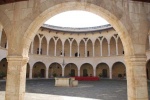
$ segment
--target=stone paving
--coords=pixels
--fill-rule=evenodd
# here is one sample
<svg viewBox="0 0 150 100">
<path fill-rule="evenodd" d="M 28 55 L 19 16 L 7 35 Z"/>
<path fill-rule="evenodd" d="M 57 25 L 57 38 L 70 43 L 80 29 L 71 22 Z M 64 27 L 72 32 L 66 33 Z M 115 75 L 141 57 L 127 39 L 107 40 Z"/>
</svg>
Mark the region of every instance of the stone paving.
<svg viewBox="0 0 150 100">
<path fill-rule="evenodd" d="M 52 79 L 47 79 L 49 80 L 43 79 L 39 79 L 35 80 L 27 80 L 26 92 L 27 92 L 26 96 L 26 100 L 46 100 L 46 98 L 51 98 L 51 100 L 56 100 L 57 97 L 57 100 L 68 100 L 66 99 L 70 100 L 71 97 L 72 99 L 73 100 L 83 100 L 85 97 L 86 99 L 84 100 L 88 100 L 88 98 L 92 100 L 98 99 L 99 100 L 127 100 L 127 87 L 126 80 L 111 80 L 103 79 L 99 81 L 79 81 L 79 83 L 78 87 L 55 87 L 54 84 L 55 81 Z M 0 81 L 0 91 L 5 91 L 5 81 Z M 2 94 L 4 97 L 4 93 L 2 92 L 0 92 L 0 94 Z M 150 88 L 149 89 L 149 98 L 150 96 Z M 147 83 L 149 83 L 149 87 L 150 86 L 150 82 Z M 77 97 L 81 97 L 80 99 Z M 1 98 L 2 96 L 0 95 L 0 96 Z M 73 96 L 74 98 L 74 99 L 72 98 Z"/>
</svg>

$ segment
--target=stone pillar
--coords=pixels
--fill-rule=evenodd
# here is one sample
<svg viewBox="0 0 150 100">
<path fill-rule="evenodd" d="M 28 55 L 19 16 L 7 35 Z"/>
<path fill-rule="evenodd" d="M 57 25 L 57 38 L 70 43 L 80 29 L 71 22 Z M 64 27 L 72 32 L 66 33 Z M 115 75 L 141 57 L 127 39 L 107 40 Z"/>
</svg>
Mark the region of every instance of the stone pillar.
<svg viewBox="0 0 150 100">
<path fill-rule="evenodd" d="M 3 28 L 0 24 L 0 47 L 1 45 L 1 41 L 3 29 Z"/>
<path fill-rule="evenodd" d="M 108 43 L 108 56 L 110 56 L 110 43 Z"/>
<path fill-rule="evenodd" d="M 27 56 L 25 59 L 25 57 L 17 56 L 8 56 L 7 59 L 8 63 L 7 76 L 6 87 L 5 100 L 24 100 L 25 91 L 26 79 L 26 68 L 28 60 Z"/>
<path fill-rule="evenodd" d="M 80 78 L 80 70 L 78 70 L 78 75 Z"/>
<path fill-rule="evenodd" d="M 116 42 L 116 55 L 118 55 L 118 42 Z"/>
<path fill-rule="evenodd" d="M 62 67 L 62 77 L 64 77 L 64 67 Z"/>
<path fill-rule="evenodd" d="M 103 56 L 103 52 L 102 45 L 102 41 L 100 44 L 100 56 Z"/>
<path fill-rule="evenodd" d="M 94 78 L 96 75 L 96 70 L 94 68 L 93 73 Z"/>
<path fill-rule="evenodd" d="M 148 44 L 149 47 L 149 51 L 150 49 L 150 35 L 148 35 L 149 45 Z"/>
<path fill-rule="evenodd" d="M 55 40 L 55 45 L 54 52 L 54 56 L 56 56 L 56 48 L 57 42 Z"/>
<path fill-rule="evenodd" d="M 95 46 L 93 42 L 93 57 L 95 57 Z"/>
<path fill-rule="evenodd" d="M 31 43 L 31 54 L 33 54 L 33 50 L 34 44 L 34 39 Z"/>
<path fill-rule="evenodd" d="M 49 71 L 49 67 L 46 67 L 46 79 L 50 78 L 48 77 Z"/>
<path fill-rule="evenodd" d="M 85 57 L 87 57 L 87 41 L 85 44 Z"/>
<path fill-rule="evenodd" d="M 64 58 L 64 42 L 62 45 L 62 55 Z"/>
<path fill-rule="evenodd" d="M 49 54 L 49 42 L 47 42 L 47 57 Z"/>
<path fill-rule="evenodd" d="M 40 38 L 39 45 L 39 56 L 41 53 L 41 40 Z"/>
<path fill-rule="evenodd" d="M 78 57 L 80 57 L 80 52 L 79 43 L 78 46 Z"/>
<path fill-rule="evenodd" d="M 33 68 L 31 66 L 30 68 L 29 75 L 29 79 L 32 79 L 32 72 Z"/>
<path fill-rule="evenodd" d="M 7 42 L 6 49 L 8 49 L 8 39 Z"/>
<path fill-rule="evenodd" d="M 146 55 L 134 55 L 136 56 L 131 56 L 125 57 L 126 67 L 127 65 L 126 69 L 127 69 L 126 75 L 127 73 L 127 86 L 128 100 L 148 100 L 148 91 L 147 82 L 146 69 L 145 64 L 146 66 Z"/>
<path fill-rule="evenodd" d="M 72 43 L 70 43 L 70 57 L 72 57 Z"/>
<path fill-rule="evenodd" d="M 110 68 L 109 73 L 109 78 L 112 79 L 112 68 Z"/>
</svg>

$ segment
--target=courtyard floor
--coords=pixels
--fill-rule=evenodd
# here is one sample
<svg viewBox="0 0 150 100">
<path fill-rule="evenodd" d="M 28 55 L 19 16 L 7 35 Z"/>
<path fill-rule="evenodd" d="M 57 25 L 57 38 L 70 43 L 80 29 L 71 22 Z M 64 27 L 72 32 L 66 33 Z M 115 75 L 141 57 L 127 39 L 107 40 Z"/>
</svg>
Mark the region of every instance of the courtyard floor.
<svg viewBox="0 0 150 100">
<path fill-rule="evenodd" d="M 78 87 L 55 87 L 54 85 L 55 81 L 52 79 L 35 79 L 33 80 L 27 80 L 26 85 L 26 93 L 25 100 L 71 100 L 69 99 L 76 100 L 127 100 L 127 85 L 126 80 L 115 80 L 103 79 L 99 81 L 79 81 L 79 83 Z M 0 81 L 0 100 L 4 100 L 4 96 L 5 86 L 6 82 L 4 81 Z M 150 96 L 150 87 L 149 88 L 149 98 Z M 148 82 L 149 86 L 150 86 L 150 82 Z M 148 99 L 150 100 L 150 98 Z"/>
</svg>

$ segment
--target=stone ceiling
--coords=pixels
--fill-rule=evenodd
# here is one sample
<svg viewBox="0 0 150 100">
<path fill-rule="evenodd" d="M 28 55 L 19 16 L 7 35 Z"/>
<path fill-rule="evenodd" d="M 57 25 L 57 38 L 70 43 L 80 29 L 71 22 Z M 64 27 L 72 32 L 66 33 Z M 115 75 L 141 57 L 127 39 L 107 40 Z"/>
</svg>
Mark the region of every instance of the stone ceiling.
<svg viewBox="0 0 150 100">
<path fill-rule="evenodd" d="M 22 1 L 29 1 L 27 0 L 0 0 L 0 5 L 1 5 L 9 3 L 17 2 Z M 150 2 L 150 0 L 132 0 L 130 1 L 135 1 L 146 2 Z"/>
</svg>

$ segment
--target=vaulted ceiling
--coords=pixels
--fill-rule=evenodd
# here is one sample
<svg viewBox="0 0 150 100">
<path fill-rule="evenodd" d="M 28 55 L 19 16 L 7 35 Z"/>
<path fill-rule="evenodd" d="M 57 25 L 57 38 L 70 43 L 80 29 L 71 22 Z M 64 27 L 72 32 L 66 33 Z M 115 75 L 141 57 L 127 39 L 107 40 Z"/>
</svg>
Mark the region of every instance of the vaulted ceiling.
<svg viewBox="0 0 150 100">
<path fill-rule="evenodd" d="M 22 1 L 30 1 L 28 0 L 0 0 L 0 5 L 6 4 L 9 3 L 17 2 Z M 136 1 L 145 2 L 149 2 L 150 4 L 150 0 L 130 0 L 132 1 Z"/>
</svg>

